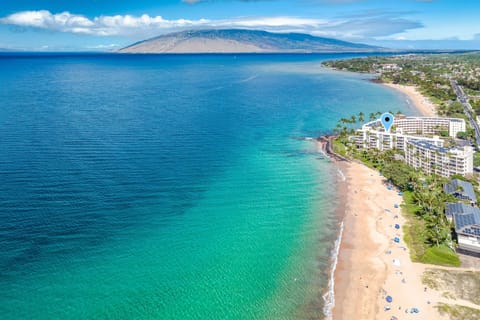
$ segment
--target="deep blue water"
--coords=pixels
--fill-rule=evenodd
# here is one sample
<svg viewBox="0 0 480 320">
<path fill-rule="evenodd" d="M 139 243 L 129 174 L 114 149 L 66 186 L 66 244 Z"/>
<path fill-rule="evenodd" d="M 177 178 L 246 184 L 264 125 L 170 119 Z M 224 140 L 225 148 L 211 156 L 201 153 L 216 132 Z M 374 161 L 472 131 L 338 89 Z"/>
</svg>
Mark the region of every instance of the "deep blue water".
<svg viewBox="0 0 480 320">
<path fill-rule="evenodd" d="M 293 139 L 330 132 L 338 118 L 356 113 L 399 109 L 412 114 L 402 95 L 364 80 L 365 76 L 328 71 L 319 66 L 322 59 L 349 55 L 201 55 L 197 56 L 25 54 L 13 55 L 1 54 L 0 59 L 0 265 L 0 313 L 3 319 L 285 319 L 321 317 L 321 292 L 328 280 L 325 275 L 337 223 L 335 215 L 335 174 L 330 163 L 319 155 L 311 142 Z"/>
</svg>

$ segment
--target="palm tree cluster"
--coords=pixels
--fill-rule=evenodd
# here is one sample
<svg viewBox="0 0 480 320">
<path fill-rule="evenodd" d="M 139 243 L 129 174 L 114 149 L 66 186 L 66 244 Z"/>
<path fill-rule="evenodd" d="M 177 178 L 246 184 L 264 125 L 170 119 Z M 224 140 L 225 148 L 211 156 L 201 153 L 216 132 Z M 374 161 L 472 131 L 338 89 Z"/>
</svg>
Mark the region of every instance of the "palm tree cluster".
<svg viewBox="0 0 480 320">
<path fill-rule="evenodd" d="M 433 184 L 433 185 L 426 187 L 416 188 L 413 194 L 413 198 L 418 207 L 417 214 L 424 222 L 426 227 L 425 231 L 426 231 L 425 237 L 430 244 L 438 246 L 451 241 L 452 226 L 447 219 L 444 213 L 445 209 L 445 204 L 447 200 L 447 196 L 438 185 Z"/>
<path fill-rule="evenodd" d="M 342 137 L 346 137 L 348 135 L 352 135 L 355 133 L 355 129 L 359 127 L 358 126 L 363 124 L 366 120 L 366 116 L 363 112 L 359 112 L 358 115 L 353 115 L 348 118 L 341 117 L 333 131 Z M 379 118 L 382 114 L 382 112 L 378 111 L 369 113 L 368 121 L 373 121 Z M 397 110 L 396 114 L 400 114 L 401 112 Z M 391 110 L 387 112 L 394 114 Z"/>
<path fill-rule="evenodd" d="M 349 134 L 354 134 L 357 123 L 361 123 L 365 120 L 363 112 L 359 112 L 357 116 L 353 115 L 349 118 L 344 118 L 342 117 L 338 122 L 334 130 L 335 133 L 338 134 L 343 137 L 347 136 Z"/>
</svg>

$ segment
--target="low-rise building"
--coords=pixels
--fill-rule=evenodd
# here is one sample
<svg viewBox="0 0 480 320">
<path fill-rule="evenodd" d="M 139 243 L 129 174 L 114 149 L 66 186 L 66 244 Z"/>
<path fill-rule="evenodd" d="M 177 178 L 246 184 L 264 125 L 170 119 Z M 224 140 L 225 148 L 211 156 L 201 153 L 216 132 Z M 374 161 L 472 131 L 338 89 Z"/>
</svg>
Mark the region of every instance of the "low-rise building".
<svg viewBox="0 0 480 320">
<path fill-rule="evenodd" d="M 469 201 L 472 205 L 477 203 L 476 195 L 473 187 L 471 183 L 457 179 L 453 179 L 448 183 L 444 183 L 443 188 L 444 192 L 452 195 L 456 198 L 460 200 L 464 200 Z"/>
<path fill-rule="evenodd" d="M 455 228 L 455 232 L 457 236 L 458 247 L 463 250 L 480 253 L 480 208 L 462 203 L 447 203 L 446 210 L 446 215 L 449 220 L 454 222 Z"/>
<path fill-rule="evenodd" d="M 445 213 L 447 218 L 449 221 L 453 221 L 453 216 L 456 214 L 468 214 L 476 212 L 480 208 L 460 202 L 452 202 L 450 203 L 446 203 L 445 209 Z"/>
</svg>

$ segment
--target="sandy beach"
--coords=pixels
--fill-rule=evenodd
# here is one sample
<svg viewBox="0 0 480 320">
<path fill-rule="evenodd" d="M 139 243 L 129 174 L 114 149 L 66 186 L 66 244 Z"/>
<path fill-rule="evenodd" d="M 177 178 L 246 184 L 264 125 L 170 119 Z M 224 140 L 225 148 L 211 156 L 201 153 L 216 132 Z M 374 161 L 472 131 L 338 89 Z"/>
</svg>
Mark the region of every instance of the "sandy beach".
<svg viewBox="0 0 480 320">
<path fill-rule="evenodd" d="M 346 201 L 343 237 L 335 277 L 335 306 L 333 310 L 333 319 L 390 319 L 393 315 L 400 319 L 443 319 L 433 306 L 441 299 L 439 294 L 425 289 L 420 280 L 425 266 L 410 262 L 408 247 L 403 243 L 403 232 L 401 226 L 405 223 L 399 208 L 395 208 L 395 204 L 401 204 L 402 198 L 395 189 L 388 190 L 385 179 L 377 172 L 361 164 L 353 162 L 349 163 L 342 162 L 338 164 L 347 178 L 345 182 L 339 180 L 340 188 L 345 191 Z M 411 308 L 418 308 L 419 313 L 410 313 Z M 392 302 L 385 301 L 388 295 L 392 297 Z M 399 243 L 394 242 L 395 236 L 400 239 Z M 395 224 L 400 225 L 399 229 L 395 229 Z"/>
<path fill-rule="evenodd" d="M 401 92 L 405 94 L 408 98 L 414 105 L 422 115 L 427 116 L 436 116 L 435 106 L 429 99 L 421 94 L 416 87 L 389 83 L 382 83 L 382 85 L 392 88 Z"/>
<path fill-rule="evenodd" d="M 388 190 L 386 180 L 376 171 L 356 162 L 337 162 L 337 167 L 345 174 L 346 180 L 339 179 L 338 184 L 339 193 L 344 201 L 344 205 L 339 208 L 339 215 L 343 216 L 344 230 L 335 275 L 335 305 L 332 313 L 333 319 L 391 319 L 393 315 L 399 319 L 444 319 L 434 307 L 442 298 L 440 293 L 428 289 L 422 285 L 421 278 L 426 266 L 421 264 L 411 262 L 408 249 L 403 241 L 403 232 L 402 227 L 405 221 L 401 213 L 400 205 L 403 200 L 396 189 Z M 402 85 L 384 84 L 404 93 L 421 113 L 426 116 L 435 116 L 434 105 L 418 92 L 416 88 Z M 411 308 L 417 308 L 420 313 L 411 313 Z M 392 297 L 392 302 L 387 302 L 386 296 Z M 394 241 L 395 236 L 399 239 L 398 243 Z"/>
</svg>

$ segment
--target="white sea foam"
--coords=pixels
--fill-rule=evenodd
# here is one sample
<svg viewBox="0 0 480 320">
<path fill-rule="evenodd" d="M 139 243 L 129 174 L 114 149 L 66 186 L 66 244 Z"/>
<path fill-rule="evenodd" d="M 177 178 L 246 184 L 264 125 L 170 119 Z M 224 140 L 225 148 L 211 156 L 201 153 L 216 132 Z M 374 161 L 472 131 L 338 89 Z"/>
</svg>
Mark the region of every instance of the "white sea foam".
<svg viewBox="0 0 480 320">
<path fill-rule="evenodd" d="M 319 149 L 318 152 L 322 154 L 324 157 L 328 159 L 329 157 L 328 156 L 323 150 Z"/>
<path fill-rule="evenodd" d="M 327 292 L 323 296 L 325 304 L 323 311 L 326 319 L 331 320 L 332 318 L 332 311 L 335 304 L 334 288 L 335 282 L 335 278 L 334 276 L 338 260 L 338 256 L 342 239 L 344 225 L 342 220 L 340 227 L 338 238 L 336 239 L 334 247 L 331 254 L 332 259 L 332 263 L 330 273 L 328 288 Z"/>
<path fill-rule="evenodd" d="M 259 75 L 255 75 L 251 76 L 245 79 L 243 79 L 237 82 L 240 83 L 248 82 L 257 78 L 258 76 Z"/>
<path fill-rule="evenodd" d="M 337 172 L 340 177 L 341 177 L 342 181 L 345 181 L 346 179 L 346 178 L 343 173 L 340 169 L 337 169 Z"/>
</svg>

